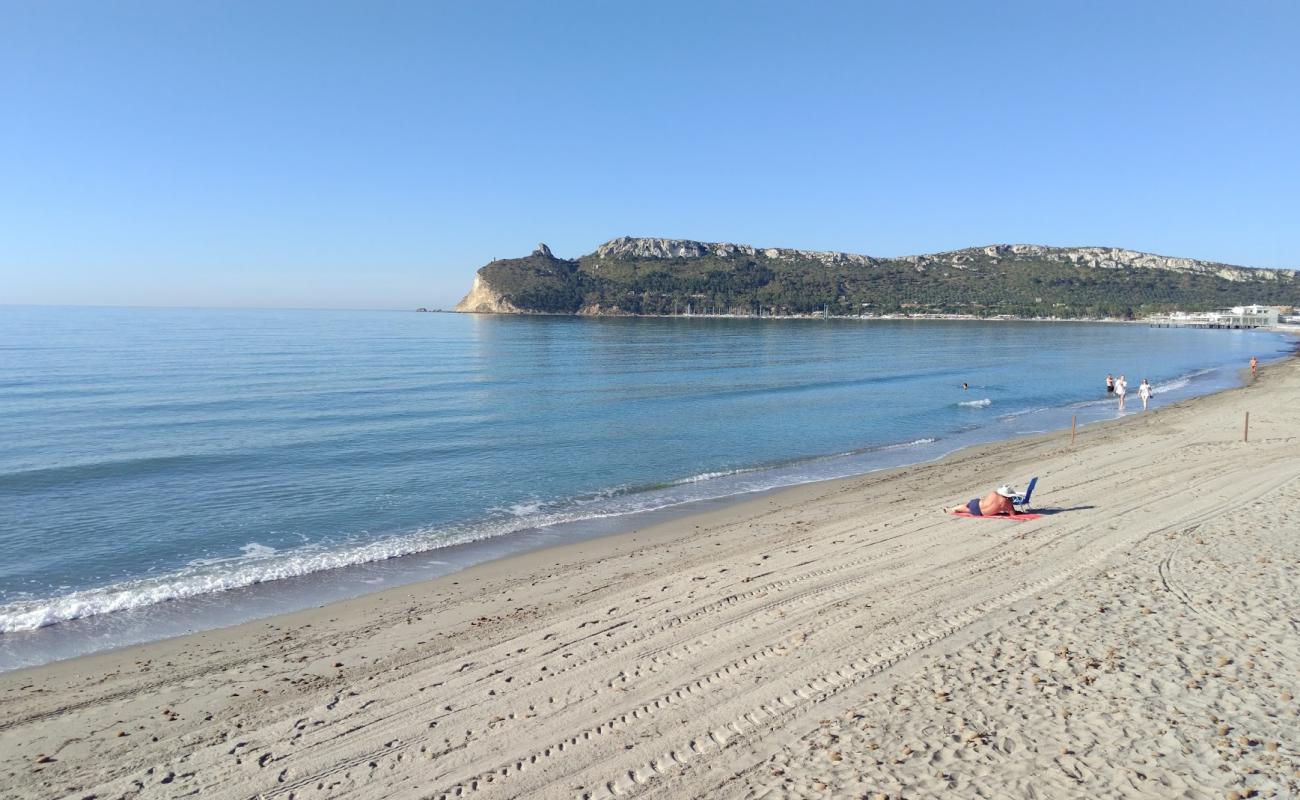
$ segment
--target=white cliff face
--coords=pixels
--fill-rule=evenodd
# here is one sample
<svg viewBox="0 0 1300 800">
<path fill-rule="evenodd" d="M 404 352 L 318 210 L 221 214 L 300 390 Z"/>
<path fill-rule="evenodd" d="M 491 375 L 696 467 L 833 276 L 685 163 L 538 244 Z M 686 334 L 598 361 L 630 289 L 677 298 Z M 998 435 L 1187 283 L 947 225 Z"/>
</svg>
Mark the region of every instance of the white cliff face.
<svg viewBox="0 0 1300 800">
<path fill-rule="evenodd" d="M 619 257 L 646 258 L 682 258 L 703 257 L 711 255 L 723 257 L 739 255 L 762 256 L 773 259 L 785 259 L 800 258 L 816 260 L 827 264 L 848 263 L 866 266 L 875 263 L 876 259 L 866 256 L 837 252 L 808 251 L 785 248 L 759 248 L 749 245 L 726 243 L 709 243 L 687 240 L 656 238 L 620 237 L 600 245 L 594 253 L 598 258 Z"/>
<path fill-rule="evenodd" d="M 1057 248 L 1034 245 L 992 245 L 983 248 L 962 250 L 925 256 L 912 257 L 922 262 L 958 264 L 970 260 L 971 255 L 978 252 L 990 257 L 1014 261 L 1021 257 L 1030 257 L 1063 262 L 1099 269 L 1147 268 L 1189 273 L 1213 275 L 1230 281 L 1277 280 L 1281 278 L 1294 278 L 1297 274 L 1296 270 L 1251 268 L 1186 258 L 1168 257 L 1124 249 L 1095 247 Z"/>
<path fill-rule="evenodd" d="M 928 266 L 951 266 L 965 269 L 975 258 L 982 257 L 1010 261 L 1032 258 L 1065 262 L 1098 269 L 1149 268 L 1217 276 L 1232 281 L 1276 280 L 1297 277 L 1297 270 L 1258 269 L 1192 259 L 1168 257 L 1124 249 L 1095 247 L 1060 248 L 1029 244 L 999 244 L 942 253 L 888 259 L 848 253 L 812 251 L 784 248 L 759 248 L 749 245 L 655 238 L 620 237 L 602 244 L 594 253 L 599 258 L 683 258 L 738 255 L 761 256 L 772 259 L 812 259 L 828 265 L 836 264 L 873 265 L 886 260 L 906 261 L 922 269 Z"/>
<path fill-rule="evenodd" d="M 491 287 L 480 275 L 476 274 L 471 289 L 463 299 L 453 309 L 458 312 L 473 313 L 529 313 L 512 304 Z"/>
</svg>

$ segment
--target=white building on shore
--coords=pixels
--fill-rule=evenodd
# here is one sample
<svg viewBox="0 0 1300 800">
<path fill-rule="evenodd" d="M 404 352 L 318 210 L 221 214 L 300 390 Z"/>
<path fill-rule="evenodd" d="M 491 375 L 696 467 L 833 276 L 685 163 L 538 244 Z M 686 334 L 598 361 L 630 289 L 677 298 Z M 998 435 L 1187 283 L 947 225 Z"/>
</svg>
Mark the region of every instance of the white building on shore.
<svg viewBox="0 0 1300 800">
<path fill-rule="evenodd" d="M 1279 321 L 1279 309 L 1273 307 L 1258 305 L 1237 306 L 1227 310 L 1194 313 L 1180 312 L 1149 317 L 1148 321 L 1153 327 L 1186 327 L 1244 329 L 1276 326 Z"/>
</svg>

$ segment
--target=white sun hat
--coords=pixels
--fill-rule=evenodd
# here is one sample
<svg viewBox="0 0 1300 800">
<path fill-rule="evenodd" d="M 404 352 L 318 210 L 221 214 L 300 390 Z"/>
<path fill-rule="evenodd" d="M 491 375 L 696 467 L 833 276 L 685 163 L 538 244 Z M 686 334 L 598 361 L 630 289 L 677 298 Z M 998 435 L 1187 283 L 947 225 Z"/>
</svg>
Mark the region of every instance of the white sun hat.
<svg viewBox="0 0 1300 800">
<path fill-rule="evenodd" d="M 1015 488 L 1008 485 L 1004 485 L 996 488 L 996 493 L 1004 497 L 1010 498 L 1014 498 L 1020 494 Z"/>
</svg>

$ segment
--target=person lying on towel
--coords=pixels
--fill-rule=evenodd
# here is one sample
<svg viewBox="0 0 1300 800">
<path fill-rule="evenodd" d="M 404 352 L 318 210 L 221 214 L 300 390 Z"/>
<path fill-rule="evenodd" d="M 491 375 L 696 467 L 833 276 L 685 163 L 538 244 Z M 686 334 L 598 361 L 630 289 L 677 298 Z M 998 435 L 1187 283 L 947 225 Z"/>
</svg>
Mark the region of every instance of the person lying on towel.
<svg viewBox="0 0 1300 800">
<path fill-rule="evenodd" d="M 994 490 L 982 499 L 976 498 L 964 504 L 949 509 L 947 513 L 968 513 L 974 516 L 992 516 L 1002 514 L 1015 516 L 1020 513 L 1015 509 L 1013 501 L 1018 495 L 1016 489 L 1007 485 L 1003 485 Z"/>
</svg>

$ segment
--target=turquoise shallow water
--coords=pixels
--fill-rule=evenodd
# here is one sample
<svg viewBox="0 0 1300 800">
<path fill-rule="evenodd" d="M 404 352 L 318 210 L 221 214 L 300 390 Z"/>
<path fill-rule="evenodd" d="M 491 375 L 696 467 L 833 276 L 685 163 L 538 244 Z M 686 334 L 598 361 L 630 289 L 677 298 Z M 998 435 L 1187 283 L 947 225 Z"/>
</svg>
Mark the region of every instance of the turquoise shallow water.
<svg viewBox="0 0 1300 800">
<path fill-rule="evenodd" d="M 1157 384 L 1156 405 L 1230 385 L 1252 353 L 1271 360 L 1290 348 L 1288 339 L 1268 333 L 1155 329 L 1113 324 L 770 320 L 521 318 L 379 312 L 30 308 L 0 307 L 0 667 L 31 662 L 46 641 L 29 632 L 105 617 L 79 652 L 142 637 L 151 615 L 183 608 L 188 625 L 253 585 L 264 591 L 236 617 L 270 606 L 265 589 L 282 581 L 312 603 L 311 580 L 325 585 L 357 566 L 446 551 L 468 559 L 460 543 L 516 539 L 554 525 L 620 519 L 626 514 L 932 458 L 963 445 L 1067 424 L 1072 413 L 1086 421 L 1115 415 L 1101 388 L 1107 371 Z"/>
</svg>

